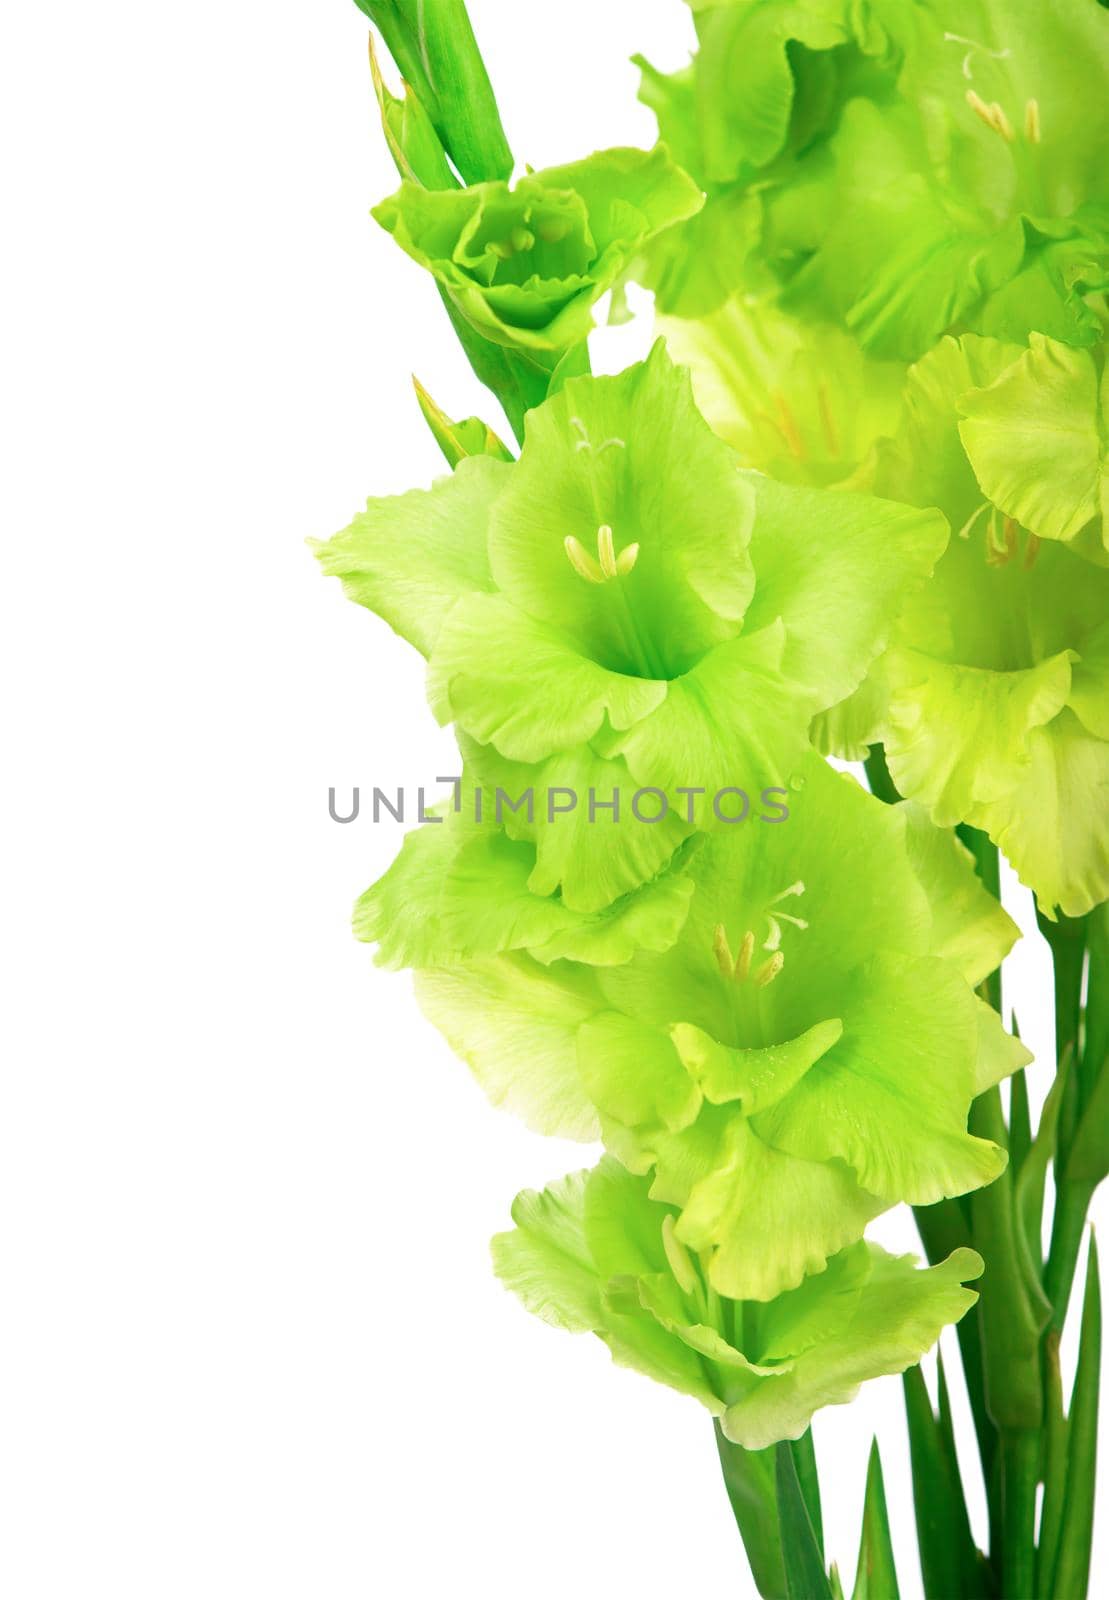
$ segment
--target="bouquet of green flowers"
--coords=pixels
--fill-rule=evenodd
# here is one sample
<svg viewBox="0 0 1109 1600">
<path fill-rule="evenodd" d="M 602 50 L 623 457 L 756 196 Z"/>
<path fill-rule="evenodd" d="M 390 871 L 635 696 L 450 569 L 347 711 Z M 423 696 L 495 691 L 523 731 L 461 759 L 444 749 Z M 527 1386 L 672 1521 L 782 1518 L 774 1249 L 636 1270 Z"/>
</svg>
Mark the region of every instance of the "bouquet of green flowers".
<svg viewBox="0 0 1109 1600">
<path fill-rule="evenodd" d="M 1103 338 L 1109 317 L 1109 15 L 1092 0 L 691 0 L 699 49 L 672 75 L 639 63 L 661 140 L 653 150 L 613 149 L 519 177 L 462 0 L 362 0 L 404 82 L 388 89 L 371 44 L 374 87 L 400 187 L 373 215 L 434 281 L 471 366 L 502 406 L 512 447 L 478 416 L 455 422 L 420 388 L 419 403 L 451 471 L 430 488 L 375 501 L 316 552 L 324 569 L 427 658 L 431 711 L 457 733 L 462 776 L 355 908 L 355 930 L 388 965 L 414 968 L 420 1005 L 492 1098 L 542 1132 L 604 1146 L 595 1165 L 518 1197 L 492 1251 L 496 1271 L 529 1310 L 560 1328 L 597 1335 L 617 1360 L 698 1400 L 712 1416 L 725 1485 L 760 1595 L 825 1600 L 844 1591 L 824 1552 L 811 1416 L 879 1375 L 903 1373 L 920 1555 L 929 1600 L 1081 1600 L 1089 1585 L 1101 1329 L 1096 1249 L 1090 1243 L 1076 1378 L 1066 1386 L 1058 1355 L 1092 1194 L 1109 1168 L 1109 395 Z M 1023 1043 L 1003 1024 L 1002 963 L 1019 934 L 999 900 L 1001 854 L 1033 893 L 1054 964 L 1057 1074 L 1033 1128 Z M 989 1506 L 988 1549 L 971 1538 L 942 1363 L 937 1415 L 917 1363 L 954 1323 Z M 589 337 L 602 296 L 622 316 L 628 281 L 654 291 L 658 339 L 646 360 L 613 377 L 590 375 Z M 854 1600 L 894 1600 L 899 1590 L 877 1449 L 868 1474 Z M 927 1265 L 866 1241 L 870 1221 L 900 1203 L 914 1207 Z"/>
</svg>

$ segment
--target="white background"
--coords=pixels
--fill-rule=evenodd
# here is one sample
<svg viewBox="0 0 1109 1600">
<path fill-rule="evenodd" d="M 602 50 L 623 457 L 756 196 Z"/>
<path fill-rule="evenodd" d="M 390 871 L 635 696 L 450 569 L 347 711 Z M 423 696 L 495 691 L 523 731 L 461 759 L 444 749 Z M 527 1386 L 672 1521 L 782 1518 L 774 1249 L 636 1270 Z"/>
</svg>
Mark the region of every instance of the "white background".
<svg viewBox="0 0 1109 1600">
<path fill-rule="evenodd" d="M 364 18 L 351 5 L 202 0 L 186 8 L 57 0 L 8 18 L 2 72 L 5 250 L 3 595 L 8 767 L 4 804 L 7 1023 L 0 1152 L 3 1310 L 0 1368 L 0 1586 L 7 1600 L 414 1596 L 479 1592 L 493 1600 L 635 1592 L 650 1599 L 704 1585 L 723 1595 L 753 1594 L 718 1476 L 709 1421 L 694 1404 L 611 1366 L 603 1348 L 534 1323 L 490 1276 L 486 1247 L 516 1192 L 591 1158 L 496 1115 L 415 1010 L 406 979 L 379 974 L 348 932 L 349 904 L 396 851 L 396 829 L 328 821 L 327 786 L 424 783 L 452 769 L 451 745 L 424 710 L 419 658 L 318 575 L 302 541 L 340 528 L 366 497 L 427 482 L 442 466 L 407 388 L 414 369 L 454 415 L 486 405 L 455 347 L 431 285 L 368 220 L 368 206 L 395 185 L 371 111 Z M 640 48 L 665 67 L 682 61 L 690 29 L 679 0 L 473 1 L 515 152 L 536 166 L 653 135 L 626 58 Z M 831 1548 L 851 1577 L 868 1438 L 881 1432 L 909 1599 L 913 1540 L 896 1379 L 818 1423 Z M 1050 1012 L 1025 994 L 1045 977 L 1041 952 L 1028 940 L 1020 985 L 1021 1024 L 1046 1049 Z M 612 370 L 646 348 L 648 324 L 599 337 L 597 364 Z M 895 1216 L 878 1237 L 912 1249 L 912 1226 Z"/>
</svg>

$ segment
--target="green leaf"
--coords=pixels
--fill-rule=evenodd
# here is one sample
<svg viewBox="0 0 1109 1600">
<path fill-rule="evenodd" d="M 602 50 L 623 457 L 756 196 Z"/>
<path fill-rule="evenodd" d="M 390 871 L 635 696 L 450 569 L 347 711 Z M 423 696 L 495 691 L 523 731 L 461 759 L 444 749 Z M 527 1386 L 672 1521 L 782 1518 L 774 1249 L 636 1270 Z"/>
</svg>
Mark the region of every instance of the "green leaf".
<svg viewBox="0 0 1109 1600">
<path fill-rule="evenodd" d="M 872 1444 L 868 1465 L 862 1527 L 855 1583 L 852 1600 L 901 1600 L 889 1524 L 880 1454 L 876 1439 Z"/>
<path fill-rule="evenodd" d="M 1067 1491 L 1057 1559 L 1050 1592 L 1055 1600 L 1067 1600 L 1087 1593 L 1094 1525 L 1096 1464 L 1101 1352 L 1101 1297 L 1096 1243 L 1091 1235 L 1078 1363 L 1068 1429 Z"/>
<path fill-rule="evenodd" d="M 910 1445 L 917 1533 L 925 1593 L 949 1600 L 971 1600 L 976 1593 L 964 1538 L 965 1512 L 956 1464 L 949 1454 L 918 1365 L 904 1372 L 903 1381 Z"/>
<path fill-rule="evenodd" d="M 995 1183 L 974 1193 L 971 1200 L 974 1240 L 990 1265 L 982 1286 L 980 1313 L 982 1323 L 986 1398 L 990 1415 L 1003 1432 L 1025 1432 L 1037 1429 L 1042 1421 L 1042 1395 L 1039 1368 L 1040 1339 L 1052 1309 L 1030 1268 L 1022 1221 L 1017 1210 L 1012 1172 L 1007 1169 Z M 974 1102 L 970 1125 L 980 1134 L 1003 1143 L 1006 1135 L 998 1092 L 994 1088 Z"/>
<path fill-rule="evenodd" d="M 776 1446 L 776 1488 L 788 1600 L 832 1600 L 832 1591 L 825 1571 L 823 1559 L 802 1493 L 793 1454 L 789 1444 L 782 1442 Z"/>
</svg>

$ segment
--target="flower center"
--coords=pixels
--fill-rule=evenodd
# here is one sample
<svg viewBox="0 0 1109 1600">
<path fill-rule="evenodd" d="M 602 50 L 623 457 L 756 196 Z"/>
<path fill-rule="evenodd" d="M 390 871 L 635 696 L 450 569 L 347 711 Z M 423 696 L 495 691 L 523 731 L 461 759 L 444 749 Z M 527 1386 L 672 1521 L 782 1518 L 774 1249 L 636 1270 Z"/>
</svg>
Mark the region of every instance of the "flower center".
<svg viewBox="0 0 1109 1600">
<path fill-rule="evenodd" d="M 759 988 L 766 987 L 777 978 L 785 965 L 785 956 L 781 948 L 782 924 L 787 923 L 803 931 L 809 926 L 804 919 L 775 908 L 785 899 L 802 895 L 805 891 L 805 884 L 799 880 L 786 888 L 771 900 L 764 914 L 768 934 L 761 947 L 768 956 L 753 969 L 756 943 L 755 931 L 751 929 L 744 931 L 737 956 L 733 956 L 724 924 L 718 924 L 714 930 L 713 951 L 722 976 L 731 982 L 742 985 L 749 981 Z"/>
</svg>

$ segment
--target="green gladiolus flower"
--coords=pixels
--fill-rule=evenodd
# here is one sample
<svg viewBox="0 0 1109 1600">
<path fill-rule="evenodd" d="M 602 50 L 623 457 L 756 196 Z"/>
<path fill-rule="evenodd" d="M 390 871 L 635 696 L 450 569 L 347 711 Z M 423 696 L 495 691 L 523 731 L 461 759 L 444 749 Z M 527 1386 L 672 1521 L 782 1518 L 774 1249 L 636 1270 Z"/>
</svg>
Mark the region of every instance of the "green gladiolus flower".
<svg viewBox="0 0 1109 1600">
<path fill-rule="evenodd" d="M 838 1254 L 823 1272 L 768 1303 L 752 1304 L 720 1297 L 701 1261 L 680 1242 L 675 1212 L 649 1198 L 646 1184 L 606 1157 L 594 1171 L 577 1173 L 541 1192 L 522 1193 L 513 1207 L 514 1230 L 493 1240 L 495 1270 L 528 1309 L 562 1330 L 592 1332 L 606 1342 L 615 1360 L 700 1401 L 720 1422 L 727 1437 L 753 1451 L 801 1435 L 818 1407 L 850 1401 L 863 1381 L 914 1366 L 946 1326 L 959 1320 L 978 1298 L 964 1283 L 982 1274 L 982 1260 L 973 1250 L 957 1249 L 945 1262 L 919 1271 L 913 1257 L 893 1258 L 877 1247 L 860 1241 Z"/>
<path fill-rule="evenodd" d="M 1063 0 L 1047 8 L 1027 0 L 933 0 L 909 6 L 898 0 L 827 0 L 810 7 L 783 0 L 755 0 L 698 10 L 699 51 L 693 70 L 672 80 L 649 74 L 643 96 L 659 110 L 660 126 L 709 192 L 705 213 L 684 237 L 661 241 L 653 274 L 665 309 L 700 316 L 740 288 L 779 287 L 785 306 L 851 330 L 874 356 L 917 359 L 947 331 L 968 329 L 1007 339 L 1024 339 L 1033 328 L 1075 345 L 1091 345 L 1101 336 L 1100 304 L 1109 276 L 1109 190 L 1104 83 L 1109 65 L 1109 19 L 1086 0 Z M 733 248 L 713 251 L 713 280 L 701 265 L 709 226 L 731 236 Z"/>
<path fill-rule="evenodd" d="M 379 502 L 318 552 L 327 571 L 341 576 L 351 596 L 376 610 L 429 657 L 429 696 L 439 720 L 456 724 L 472 777 L 515 793 L 567 791 L 583 798 L 569 827 L 546 812 L 506 822 L 513 835 L 536 847 L 532 890 L 560 895 L 573 911 L 595 912 L 657 873 L 693 826 L 714 825 L 709 798 L 726 789 L 782 787 L 805 754 L 811 716 L 849 694 L 885 643 L 906 594 L 927 576 L 947 540 L 942 517 L 864 497 L 839 494 L 827 507 L 810 493 L 738 471 L 734 454 L 712 434 L 692 402 L 687 375 L 671 366 L 660 345 L 648 360 L 615 378 L 577 378 L 529 416 L 524 448 L 515 465 L 479 457 L 462 460 L 454 476 L 430 491 Z M 593 826 L 584 797 L 659 790 L 657 826 L 625 817 L 611 828 Z"/>
<path fill-rule="evenodd" d="M 397 193 L 374 208 L 374 216 L 407 253 L 434 276 L 460 316 L 488 341 L 531 353 L 535 362 L 546 362 L 581 342 L 593 327 L 592 308 L 651 237 L 696 212 L 702 201 L 697 187 L 660 147 L 648 152 L 627 148 L 599 152 L 580 162 L 527 174 L 512 186 L 502 181 L 475 184 L 465 189 L 431 189 L 406 181 Z"/>
<path fill-rule="evenodd" d="M 904 425 L 878 453 L 873 481 L 882 493 L 920 505 L 939 505 L 957 530 L 931 581 L 906 604 L 892 646 L 861 692 L 823 723 L 824 744 L 853 752 L 878 737 L 884 741 L 891 772 L 901 792 L 924 803 L 941 827 L 965 821 L 990 835 L 1038 897 L 1043 911 L 1082 915 L 1109 895 L 1109 845 L 1103 828 L 1109 800 L 1109 585 L 1100 513 L 1104 493 L 1095 372 L 1091 356 L 1035 335 L 1027 349 L 969 335 L 958 342 L 945 340 L 909 374 Z"/>
<path fill-rule="evenodd" d="M 888 809 L 812 755 L 797 776 L 794 812 L 781 826 L 747 824 L 706 837 L 676 870 L 689 898 L 681 906 L 670 878 L 641 893 L 640 915 L 652 923 L 653 943 L 627 959 L 609 943 L 606 964 L 515 953 L 419 973 L 417 991 L 426 1012 L 497 1099 L 511 1102 L 539 1131 L 603 1139 L 630 1170 L 654 1173 L 651 1196 L 677 1207 L 676 1238 L 700 1254 L 715 1292 L 738 1299 L 766 1300 L 794 1286 L 859 1236 L 872 1216 L 903 1200 L 923 1205 L 988 1184 L 1004 1168 L 1004 1152 L 965 1131 L 971 1099 L 1030 1059 L 972 988 L 996 967 L 1017 933 L 1009 918 L 978 884 L 966 852 L 910 805 Z M 543 1046 L 536 1061 L 518 1049 L 523 1017 L 542 1015 Z M 471 892 L 474 922 L 482 920 L 483 892 Z M 665 894 L 665 913 L 648 897 Z"/>
</svg>

